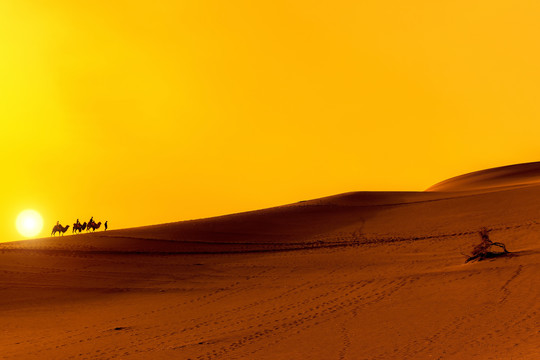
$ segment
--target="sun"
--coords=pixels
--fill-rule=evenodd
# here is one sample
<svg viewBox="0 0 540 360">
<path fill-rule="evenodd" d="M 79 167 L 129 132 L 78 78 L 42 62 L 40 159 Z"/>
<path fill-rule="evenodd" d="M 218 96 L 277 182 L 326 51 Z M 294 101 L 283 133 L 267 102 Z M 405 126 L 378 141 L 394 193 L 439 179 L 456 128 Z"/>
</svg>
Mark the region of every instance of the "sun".
<svg viewBox="0 0 540 360">
<path fill-rule="evenodd" d="M 29 209 L 21 212 L 18 216 L 16 222 L 16 227 L 18 231 L 22 236 L 27 237 L 32 237 L 38 235 L 41 231 L 43 227 L 43 220 L 41 216 L 38 212 L 34 210 Z"/>
</svg>

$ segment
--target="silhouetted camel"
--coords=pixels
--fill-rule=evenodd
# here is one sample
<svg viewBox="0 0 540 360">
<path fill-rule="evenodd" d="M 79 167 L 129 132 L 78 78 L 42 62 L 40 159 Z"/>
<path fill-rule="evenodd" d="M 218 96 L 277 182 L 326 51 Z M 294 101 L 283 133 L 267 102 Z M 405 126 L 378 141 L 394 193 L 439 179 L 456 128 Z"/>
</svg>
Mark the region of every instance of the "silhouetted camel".
<svg viewBox="0 0 540 360">
<path fill-rule="evenodd" d="M 87 223 L 85 222 L 82 224 L 78 223 L 80 224 L 75 223 L 73 224 L 72 233 L 74 233 L 78 231 L 79 233 L 84 230 L 86 229 Z"/>
<path fill-rule="evenodd" d="M 97 225 L 94 221 L 93 223 L 89 223 L 87 226 L 87 230 L 88 232 L 91 228 L 94 232 L 97 229 L 99 229 L 101 225 L 101 222 L 98 222 Z"/>
<path fill-rule="evenodd" d="M 95 222 L 94 223 L 93 219 L 89 219 L 91 220 L 87 223 L 86 230 L 88 232 L 89 232 Z"/>
<path fill-rule="evenodd" d="M 62 234 L 62 235 L 68 230 L 69 226 L 70 225 L 65 225 L 67 226 L 63 227 L 60 225 L 55 225 L 52 230 L 51 235 L 52 236 L 54 236 L 56 232 L 58 232 Z"/>
</svg>

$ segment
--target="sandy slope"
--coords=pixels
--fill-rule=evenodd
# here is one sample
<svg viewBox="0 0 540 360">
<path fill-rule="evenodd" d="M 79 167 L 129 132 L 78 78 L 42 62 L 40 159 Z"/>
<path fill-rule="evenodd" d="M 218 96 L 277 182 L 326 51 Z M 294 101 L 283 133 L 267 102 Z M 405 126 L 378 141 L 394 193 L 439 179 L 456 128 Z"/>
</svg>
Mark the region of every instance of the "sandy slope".
<svg viewBox="0 0 540 360">
<path fill-rule="evenodd" d="M 484 170 L 462 175 L 445 180 L 430 187 L 427 191 L 458 191 L 479 189 L 514 186 L 535 184 L 540 182 L 540 162 L 527 163 L 512 165 Z"/>
<path fill-rule="evenodd" d="M 449 181 L 436 192 L 364 192 L 344 194 L 275 208 L 209 219 L 90 234 L 0 244 L 0 305 L 4 335 L 0 340 L 0 358 L 181 359 L 540 359 L 540 305 L 539 300 L 540 228 L 540 187 L 530 176 L 522 180 L 531 163 L 508 168 L 487 170 L 457 181 Z M 479 241 L 478 229 L 489 226 L 493 240 L 505 242 L 515 257 L 465 264 L 463 254 Z M 470 186 L 492 178 L 481 186 Z"/>
</svg>

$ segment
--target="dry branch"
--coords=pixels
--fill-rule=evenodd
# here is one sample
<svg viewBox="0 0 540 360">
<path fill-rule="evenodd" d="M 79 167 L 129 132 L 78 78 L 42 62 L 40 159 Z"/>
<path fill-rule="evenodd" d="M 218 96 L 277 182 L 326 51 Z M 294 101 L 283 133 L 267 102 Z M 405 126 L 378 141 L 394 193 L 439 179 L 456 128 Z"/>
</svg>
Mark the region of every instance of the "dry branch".
<svg viewBox="0 0 540 360">
<path fill-rule="evenodd" d="M 490 240 L 488 234 L 490 230 L 486 228 L 482 228 L 480 232 L 479 232 L 482 240 L 479 244 L 475 246 L 470 256 L 467 258 L 466 263 L 476 260 L 480 261 L 489 258 L 504 256 L 511 253 L 506 249 L 505 244 L 498 242 L 494 242 Z M 498 251 L 498 252 L 491 251 L 493 246 L 497 247 L 502 248 L 502 252 Z"/>
</svg>

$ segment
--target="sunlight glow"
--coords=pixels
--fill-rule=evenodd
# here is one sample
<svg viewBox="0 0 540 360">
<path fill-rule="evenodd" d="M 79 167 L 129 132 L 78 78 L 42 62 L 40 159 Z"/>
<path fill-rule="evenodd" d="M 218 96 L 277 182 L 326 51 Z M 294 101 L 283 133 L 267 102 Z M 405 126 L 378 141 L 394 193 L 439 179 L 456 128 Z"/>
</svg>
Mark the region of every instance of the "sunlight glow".
<svg viewBox="0 0 540 360">
<path fill-rule="evenodd" d="M 16 222 L 16 227 L 19 233 L 23 236 L 28 237 L 32 237 L 38 235 L 41 231 L 43 227 L 43 220 L 41 216 L 37 211 L 33 210 L 23 210 L 18 216 Z"/>
<path fill-rule="evenodd" d="M 540 53 L 539 1 L 465 0 L 445 1 L 399 0 L 197 1 L 147 1 L 0 0 L 0 149 L 3 174 L 17 174 L 0 178 L 0 222 L 10 224 L 0 228 L 0 243 L 20 236 L 12 224 L 17 212 L 38 203 L 48 229 L 59 220 L 72 224 L 77 217 L 113 220 L 116 228 L 148 225 L 227 214 L 270 207 L 352 191 L 422 191 L 450 177 L 492 167 L 538 161 Z"/>
</svg>

